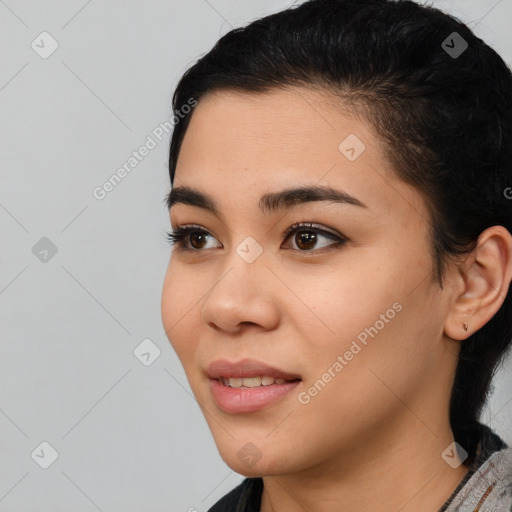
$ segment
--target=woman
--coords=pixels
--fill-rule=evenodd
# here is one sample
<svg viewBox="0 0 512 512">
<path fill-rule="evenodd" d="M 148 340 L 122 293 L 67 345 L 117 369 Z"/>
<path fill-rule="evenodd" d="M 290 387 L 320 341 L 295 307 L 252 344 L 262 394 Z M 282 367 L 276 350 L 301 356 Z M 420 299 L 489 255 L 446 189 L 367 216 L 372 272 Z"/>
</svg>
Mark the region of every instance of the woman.
<svg viewBox="0 0 512 512">
<path fill-rule="evenodd" d="M 406 1 L 368 0 L 312 0 L 229 32 L 180 79 L 172 106 L 180 115 L 171 140 L 169 206 L 173 249 L 162 293 L 162 321 L 226 465 L 248 478 L 209 510 L 219 511 L 344 511 L 512 511 L 512 452 L 500 437 L 479 420 L 494 372 L 510 345 L 512 333 L 512 193 L 512 75 L 502 59 L 463 24 L 436 9 Z"/>
</svg>

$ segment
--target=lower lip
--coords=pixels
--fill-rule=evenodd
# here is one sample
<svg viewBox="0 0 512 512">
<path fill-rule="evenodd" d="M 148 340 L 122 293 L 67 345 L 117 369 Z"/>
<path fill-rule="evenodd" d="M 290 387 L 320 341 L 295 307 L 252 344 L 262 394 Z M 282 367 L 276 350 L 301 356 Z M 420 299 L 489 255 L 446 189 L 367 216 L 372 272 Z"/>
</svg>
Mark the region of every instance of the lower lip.
<svg viewBox="0 0 512 512">
<path fill-rule="evenodd" d="M 261 386 L 253 388 L 238 388 L 230 387 L 220 383 L 217 379 L 210 379 L 210 388 L 214 399 L 218 407 L 225 412 L 234 414 L 238 413 L 253 412 L 263 409 L 273 403 L 290 393 L 301 381 L 295 381 L 282 384 L 274 384 L 267 386 Z"/>
</svg>

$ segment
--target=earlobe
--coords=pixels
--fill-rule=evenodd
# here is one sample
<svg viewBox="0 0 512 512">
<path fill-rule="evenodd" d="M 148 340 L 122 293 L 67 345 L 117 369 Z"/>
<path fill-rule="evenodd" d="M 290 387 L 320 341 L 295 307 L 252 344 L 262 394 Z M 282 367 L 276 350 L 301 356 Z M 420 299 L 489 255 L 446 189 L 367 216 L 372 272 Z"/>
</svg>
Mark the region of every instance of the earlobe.
<svg viewBox="0 0 512 512">
<path fill-rule="evenodd" d="M 488 323 L 499 310 L 506 298 L 512 277 L 512 236 L 507 229 L 502 226 L 492 226 L 481 233 L 475 248 L 458 267 L 458 292 L 453 296 L 451 306 L 445 324 L 445 333 L 449 338 L 457 340 L 464 340 Z"/>
</svg>

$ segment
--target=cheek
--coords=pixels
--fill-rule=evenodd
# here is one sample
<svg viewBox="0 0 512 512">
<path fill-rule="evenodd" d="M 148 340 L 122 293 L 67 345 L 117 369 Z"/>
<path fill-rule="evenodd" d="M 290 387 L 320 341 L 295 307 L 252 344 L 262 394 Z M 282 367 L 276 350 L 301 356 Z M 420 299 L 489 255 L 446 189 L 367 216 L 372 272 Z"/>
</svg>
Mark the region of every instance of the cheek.
<svg viewBox="0 0 512 512">
<path fill-rule="evenodd" d="M 197 316 L 199 311 L 196 309 L 201 307 L 202 302 L 197 302 L 202 295 L 200 291 L 195 291 L 192 283 L 187 279 L 187 275 L 183 272 L 179 272 L 176 266 L 171 262 L 169 265 L 164 281 L 161 300 L 161 309 L 162 323 L 168 338 L 173 348 L 184 365 L 188 355 L 195 349 L 194 328 L 190 323 L 192 318 Z"/>
<path fill-rule="evenodd" d="M 411 290 L 423 277 L 416 266 L 411 269 L 393 258 L 386 258 L 385 250 L 377 256 L 363 249 L 355 259 L 350 258 L 350 268 L 342 262 L 323 276 L 307 274 L 301 279 L 302 285 L 301 299 L 317 315 L 307 314 L 312 320 L 306 322 L 304 312 L 299 316 L 296 310 L 295 317 L 300 320 L 295 324 L 307 346 L 308 378 L 304 386 L 310 386 L 319 379 L 327 381 L 332 392 L 340 386 L 350 395 L 345 400 L 345 407 L 357 409 L 357 400 L 351 405 L 351 397 L 365 396 L 370 400 L 371 396 L 378 391 L 383 392 L 382 400 L 387 397 L 386 390 L 369 369 L 402 387 L 416 370 L 425 348 L 418 334 L 422 322 L 428 322 L 421 285 L 412 295 Z M 331 393 L 325 393 L 317 405 L 330 400 Z M 337 376 L 332 380 L 329 371 Z M 403 377 L 398 379 L 396 372 Z"/>
<path fill-rule="evenodd" d="M 317 327 L 317 335 L 322 332 L 323 336 L 307 336 L 319 349 L 322 344 L 327 349 L 340 350 L 366 328 L 372 327 L 377 320 L 381 326 L 380 316 L 390 310 L 389 317 L 394 317 L 393 305 L 400 297 L 400 293 L 396 291 L 396 282 L 393 282 L 393 274 L 390 268 L 385 268 L 380 262 L 383 258 L 375 258 L 368 250 L 366 255 L 362 253 L 356 258 L 340 258 L 332 268 L 323 268 L 322 272 L 302 273 L 299 288 L 294 286 L 298 297 L 295 318 L 301 320 L 297 324 L 297 328 L 307 330 L 312 335 Z M 291 273 L 289 282 L 294 282 Z"/>
</svg>

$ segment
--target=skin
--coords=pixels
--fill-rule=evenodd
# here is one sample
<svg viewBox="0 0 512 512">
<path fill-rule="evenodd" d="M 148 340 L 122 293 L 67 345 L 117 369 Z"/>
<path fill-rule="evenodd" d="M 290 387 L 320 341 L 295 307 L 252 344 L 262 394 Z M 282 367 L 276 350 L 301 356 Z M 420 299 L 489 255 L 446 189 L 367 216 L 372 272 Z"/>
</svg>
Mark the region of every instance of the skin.
<svg viewBox="0 0 512 512">
<path fill-rule="evenodd" d="M 190 386 L 211 430 L 220 454 L 228 466 L 242 475 L 265 477 L 261 511 L 353 512 L 362 510 L 436 512 L 469 469 L 463 465 L 453 469 L 440 455 L 454 440 L 448 418 L 448 403 L 461 342 L 495 315 L 504 300 L 512 277 L 512 240 L 505 228 L 491 227 L 482 234 L 478 247 L 471 254 L 448 263 L 443 290 L 435 280 L 427 235 L 429 215 L 422 194 L 396 177 L 378 137 L 369 124 L 345 111 L 325 92 L 301 87 L 256 94 L 222 91 L 204 96 L 196 107 L 180 151 L 174 187 L 188 185 L 211 195 L 219 205 L 221 217 L 197 207 L 178 203 L 170 209 L 171 226 L 197 224 L 210 233 L 207 242 L 195 241 L 196 251 L 173 248 L 162 292 L 162 321 L 170 341 L 184 367 Z M 213 359 L 236 361 L 250 357 L 302 377 L 296 391 L 261 411 L 238 414 L 223 413 L 213 400 L 204 370 Z M 257 206 L 261 195 L 275 190 L 304 185 L 326 185 L 348 192 L 368 207 L 323 202 L 303 203 L 289 210 L 263 214 Z M 308 404 L 301 404 L 296 395 L 309 389 L 365 329 L 371 326 L 397 302 L 403 307 Z M 285 240 L 283 231 L 296 222 L 312 222 L 349 238 L 339 248 L 322 235 L 308 252 L 298 233 Z M 349 134 L 356 134 L 367 148 L 355 161 L 349 161 L 337 148 Z M 249 235 L 264 249 L 252 264 L 241 258 L 235 249 Z M 250 441 L 261 458 L 250 468 L 236 454 Z"/>
</svg>

